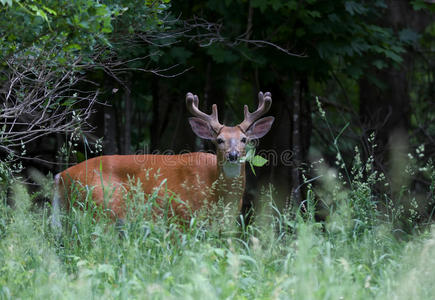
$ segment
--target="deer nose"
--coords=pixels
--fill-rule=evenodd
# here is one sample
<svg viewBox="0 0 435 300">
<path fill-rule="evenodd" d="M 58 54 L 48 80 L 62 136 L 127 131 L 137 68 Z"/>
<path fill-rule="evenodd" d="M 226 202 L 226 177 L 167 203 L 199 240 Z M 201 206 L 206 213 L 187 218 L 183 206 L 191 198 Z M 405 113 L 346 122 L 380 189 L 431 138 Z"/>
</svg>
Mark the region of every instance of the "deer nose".
<svg viewBox="0 0 435 300">
<path fill-rule="evenodd" d="M 235 150 L 233 150 L 229 152 L 228 155 L 228 159 L 230 162 L 234 162 L 238 160 L 239 156 L 239 152 Z"/>
</svg>

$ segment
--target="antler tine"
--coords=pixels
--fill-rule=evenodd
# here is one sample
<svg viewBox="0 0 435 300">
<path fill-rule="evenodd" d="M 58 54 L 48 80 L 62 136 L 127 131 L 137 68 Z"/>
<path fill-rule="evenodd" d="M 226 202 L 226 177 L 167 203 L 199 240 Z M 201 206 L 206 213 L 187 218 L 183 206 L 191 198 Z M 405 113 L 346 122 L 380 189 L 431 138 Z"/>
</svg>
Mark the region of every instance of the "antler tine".
<svg viewBox="0 0 435 300">
<path fill-rule="evenodd" d="M 271 106 L 272 102 L 272 96 L 270 92 L 266 92 L 264 95 L 262 92 L 259 92 L 258 97 L 258 106 L 257 110 L 251 113 L 250 113 L 247 105 L 244 106 L 244 118 L 243 122 L 239 124 L 239 128 L 240 127 L 245 131 L 247 131 L 251 125 L 263 115 L 267 113 L 269 110 Z"/>
<path fill-rule="evenodd" d="M 199 110 L 198 106 L 199 102 L 198 96 L 188 92 L 186 96 L 186 102 L 187 108 L 191 114 L 209 123 L 212 128 L 215 132 L 219 132 L 223 126 L 223 125 L 219 123 L 218 117 L 218 113 L 216 104 L 212 104 L 212 113 L 209 115 Z"/>
</svg>

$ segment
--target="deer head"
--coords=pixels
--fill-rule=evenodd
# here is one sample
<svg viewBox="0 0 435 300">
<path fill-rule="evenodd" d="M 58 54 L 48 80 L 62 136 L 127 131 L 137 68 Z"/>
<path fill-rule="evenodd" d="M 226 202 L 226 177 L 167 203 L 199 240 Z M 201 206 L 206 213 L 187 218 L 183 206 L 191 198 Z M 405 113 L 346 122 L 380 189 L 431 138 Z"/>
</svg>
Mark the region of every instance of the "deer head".
<svg viewBox="0 0 435 300">
<path fill-rule="evenodd" d="M 186 98 L 187 109 L 195 116 L 188 119 L 194 133 L 201 138 L 211 140 L 216 146 L 218 156 L 224 159 L 226 163 L 238 164 L 241 158 L 245 153 L 246 144 L 251 140 L 263 137 L 270 129 L 275 117 L 271 117 L 259 118 L 268 112 L 272 103 L 271 93 L 267 92 L 265 94 L 259 92 L 258 97 L 259 103 L 256 111 L 250 113 L 246 104 L 244 107 L 244 121 L 233 127 L 222 125 L 218 119 L 218 113 L 216 103 L 212 107 L 212 113 L 209 115 L 203 112 L 198 109 L 198 96 L 191 93 L 187 93 Z"/>
</svg>

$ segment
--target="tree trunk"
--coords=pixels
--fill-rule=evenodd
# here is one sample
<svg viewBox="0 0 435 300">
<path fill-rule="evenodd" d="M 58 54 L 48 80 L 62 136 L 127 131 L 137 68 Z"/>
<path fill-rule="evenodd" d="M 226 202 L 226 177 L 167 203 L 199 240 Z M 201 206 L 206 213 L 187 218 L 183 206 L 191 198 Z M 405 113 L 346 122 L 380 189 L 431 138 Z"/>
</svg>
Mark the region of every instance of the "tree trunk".
<svg viewBox="0 0 435 300">
<path fill-rule="evenodd" d="M 376 142 L 378 151 L 375 156 L 378 167 L 382 167 L 386 161 L 386 150 L 390 143 L 389 138 L 398 134 L 403 136 L 407 140 L 409 125 L 410 98 L 408 87 L 408 73 L 411 71 L 413 63 L 413 56 L 411 48 L 408 53 L 402 56 L 404 60 L 399 69 L 391 67 L 381 70 L 373 69 L 369 70 L 373 78 L 365 77 L 360 80 L 360 117 L 364 125 L 368 131 L 374 131 L 376 134 Z M 387 0 L 388 8 L 385 12 L 382 25 L 394 28 L 396 32 L 408 27 L 420 33 L 429 23 L 430 19 L 426 13 L 414 11 L 408 1 L 402 0 Z M 383 88 L 372 82 L 379 80 Z"/>
<path fill-rule="evenodd" d="M 119 154 L 117 142 L 117 124 L 115 111 L 112 106 L 106 105 L 108 106 L 104 106 L 104 154 L 107 155 Z"/>
<path fill-rule="evenodd" d="M 283 88 L 282 82 L 276 82 L 268 87 L 259 88 L 265 91 L 270 91 L 272 94 L 272 102 L 271 111 L 267 114 L 275 117 L 275 121 L 269 134 L 262 138 L 257 149 L 257 154 L 265 156 L 269 160 L 268 165 L 261 168 L 256 169 L 257 176 L 253 178 L 248 177 L 248 180 L 253 180 L 258 182 L 258 187 L 263 186 L 267 188 L 270 183 L 272 183 L 275 191 L 274 200 L 278 208 L 282 211 L 285 207 L 287 199 L 291 196 L 291 170 L 289 167 L 292 163 L 292 147 L 291 142 L 293 129 L 292 124 L 292 109 L 291 104 L 292 96 L 287 94 Z M 259 201 L 256 199 L 256 206 Z M 259 195 L 258 191 L 256 194 Z"/>
<path fill-rule="evenodd" d="M 159 79 L 155 78 L 152 81 L 152 120 L 150 134 L 151 151 L 153 151 L 159 148 L 160 142 L 159 127 L 160 129 L 159 97 L 159 87 L 158 80 Z"/>
<path fill-rule="evenodd" d="M 163 81 L 156 78 L 152 84 L 153 108 L 153 120 L 151 126 L 151 151 L 162 151 L 166 148 L 163 144 L 165 140 L 161 138 L 170 120 L 170 110 L 171 98 L 168 90 L 168 86 L 163 83 Z"/>
<path fill-rule="evenodd" d="M 131 134 L 132 112 L 132 108 L 131 89 L 130 91 L 131 83 L 130 85 L 131 78 L 128 77 L 127 80 L 123 97 L 124 103 L 124 127 L 122 154 L 130 154 L 132 153 L 131 148 Z"/>
<path fill-rule="evenodd" d="M 225 74 L 218 67 L 210 62 L 208 62 L 205 72 L 205 76 L 204 97 L 202 102 L 200 99 L 200 104 L 206 113 L 210 113 L 212 105 L 216 104 L 218 108 L 218 117 L 220 122 L 224 124 L 226 123 L 225 116 L 225 88 L 219 84 L 223 82 L 222 78 L 217 78 L 216 74 Z M 215 147 L 211 141 L 201 139 L 201 144 L 200 150 L 210 151 L 214 151 Z"/>
<path fill-rule="evenodd" d="M 301 190 L 300 192 L 301 178 L 300 169 L 302 162 L 302 150 L 301 131 L 300 127 L 301 123 L 300 119 L 301 115 L 301 106 L 302 90 L 300 81 L 295 81 L 293 91 L 293 107 L 292 120 L 293 124 L 292 137 L 293 160 L 293 164 L 291 167 L 291 183 L 292 187 L 291 198 L 287 199 L 292 201 L 298 206 L 301 202 Z M 290 207 L 290 203 L 288 200 L 285 205 L 285 209 L 288 210 Z"/>
</svg>

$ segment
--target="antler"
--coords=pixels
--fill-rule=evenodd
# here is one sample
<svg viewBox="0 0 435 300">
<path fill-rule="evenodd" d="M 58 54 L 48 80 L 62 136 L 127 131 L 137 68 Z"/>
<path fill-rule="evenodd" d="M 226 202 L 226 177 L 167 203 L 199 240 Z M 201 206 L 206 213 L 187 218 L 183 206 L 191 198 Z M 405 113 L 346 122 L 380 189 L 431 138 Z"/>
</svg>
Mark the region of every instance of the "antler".
<svg viewBox="0 0 435 300">
<path fill-rule="evenodd" d="M 192 93 L 188 92 L 186 96 L 186 102 L 187 108 L 191 114 L 209 123 L 212 129 L 217 133 L 219 133 L 223 126 L 223 125 L 219 123 L 218 118 L 217 106 L 214 103 L 212 106 L 212 113 L 209 115 L 199 110 L 198 107 L 199 100 L 197 95 L 193 95 Z"/>
<path fill-rule="evenodd" d="M 244 121 L 238 125 L 243 131 L 247 131 L 251 125 L 263 115 L 267 113 L 269 110 L 271 106 L 272 102 L 272 96 L 270 92 L 266 92 L 264 95 L 261 91 L 260 93 L 259 91 L 258 98 L 259 101 L 257 110 L 252 113 L 249 112 L 248 107 L 246 104 L 244 107 Z"/>
</svg>

